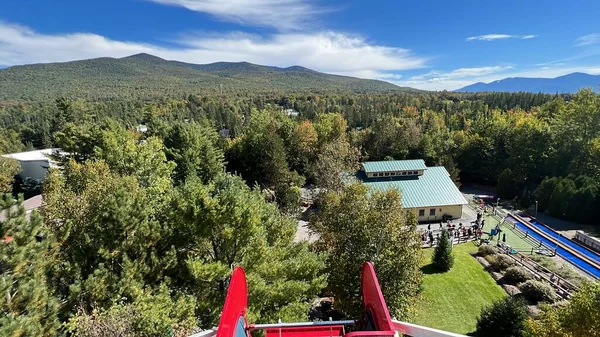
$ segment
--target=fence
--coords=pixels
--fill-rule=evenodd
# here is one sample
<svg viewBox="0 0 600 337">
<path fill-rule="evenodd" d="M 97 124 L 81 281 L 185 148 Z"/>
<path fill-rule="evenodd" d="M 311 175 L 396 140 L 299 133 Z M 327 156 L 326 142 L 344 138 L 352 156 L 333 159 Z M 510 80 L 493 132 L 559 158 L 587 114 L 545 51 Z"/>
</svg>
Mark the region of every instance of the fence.
<svg viewBox="0 0 600 337">
<path fill-rule="evenodd" d="M 557 292 L 558 295 L 567 300 L 579 287 L 571 283 L 540 264 L 520 253 L 514 254 L 509 253 L 510 248 L 503 246 L 499 247 L 519 265 L 528 270 L 535 275 L 538 280 L 543 280 L 550 284 Z"/>
</svg>

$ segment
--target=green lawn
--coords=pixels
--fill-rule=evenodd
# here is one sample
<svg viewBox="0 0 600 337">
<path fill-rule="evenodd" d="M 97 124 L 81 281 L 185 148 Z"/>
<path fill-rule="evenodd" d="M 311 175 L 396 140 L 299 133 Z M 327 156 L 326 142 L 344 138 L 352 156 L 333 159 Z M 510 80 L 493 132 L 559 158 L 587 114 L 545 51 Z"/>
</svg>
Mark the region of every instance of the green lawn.
<svg viewBox="0 0 600 337">
<path fill-rule="evenodd" d="M 413 322 L 417 324 L 462 334 L 466 334 L 475 331 L 477 318 L 482 308 L 507 295 L 470 253 L 478 250 L 472 242 L 454 246 L 455 264 L 451 271 L 444 273 L 439 273 L 429 265 L 433 249 L 422 250 L 426 256 L 422 270 L 424 274 L 421 297 L 417 306 Z"/>
<path fill-rule="evenodd" d="M 534 248 L 533 252 L 535 253 L 539 247 L 538 245 L 532 246 L 531 241 L 523 240 L 523 234 L 517 230 L 513 229 L 511 225 L 505 223 L 501 226 L 503 231 L 500 235 L 502 240 L 502 234 L 506 234 L 506 244 L 510 245 L 514 249 L 525 255 L 532 255 L 532 248 Z M 484 230 L 487 232 L 491 230 L 498 222 L 496 218 L 490 216 L 486 216 L 486 225 Z M 494 244 L 498 237 L 496 236 L 494 240 Z"/>
</svg>

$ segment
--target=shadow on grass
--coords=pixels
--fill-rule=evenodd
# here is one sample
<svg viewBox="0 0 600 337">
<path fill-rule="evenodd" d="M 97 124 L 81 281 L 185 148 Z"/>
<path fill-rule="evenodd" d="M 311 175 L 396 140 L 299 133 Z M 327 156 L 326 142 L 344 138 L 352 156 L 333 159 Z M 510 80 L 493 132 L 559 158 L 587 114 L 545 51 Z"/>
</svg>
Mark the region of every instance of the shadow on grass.
<svg viewBox="0 0 600 337">
<path fill-rule="evenodd" d="M 445 273 L 433 264 L 429 264 L 420 268 L 422 273 L 427 275 L 432 274 L 438 274 Z"/>
</svg>

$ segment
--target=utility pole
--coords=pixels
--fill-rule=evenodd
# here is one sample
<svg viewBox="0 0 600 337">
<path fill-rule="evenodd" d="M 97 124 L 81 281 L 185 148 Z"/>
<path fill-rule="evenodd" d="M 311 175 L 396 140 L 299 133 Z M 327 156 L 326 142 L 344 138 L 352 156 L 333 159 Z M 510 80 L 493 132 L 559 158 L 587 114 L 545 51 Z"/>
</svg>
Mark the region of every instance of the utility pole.
<svg viewBox="0 0 600 337">
<path fill-rule="evenodd" d="M 535 204 L 535 216 L 537 220 L 538 212 L 538 202 L 536 199 Z"/>
</svg>

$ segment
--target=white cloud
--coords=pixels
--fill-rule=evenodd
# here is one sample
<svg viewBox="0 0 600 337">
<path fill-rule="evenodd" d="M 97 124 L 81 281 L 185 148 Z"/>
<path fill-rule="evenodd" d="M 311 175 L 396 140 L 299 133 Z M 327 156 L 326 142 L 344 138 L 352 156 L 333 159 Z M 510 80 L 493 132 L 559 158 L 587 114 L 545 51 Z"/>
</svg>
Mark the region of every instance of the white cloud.
<svg viewBox="0 0 600 337">
<path fill-rule="evenodd" d="M 577 46 L 585 46 L 592 45 L 600 43 L 600 33 L 593 33 L 595 34 L 590 34 L 583 36 L 580 37 L 576 39 L 575 44 Z"/>
<path fill-rule="evenodd" d="M 481 76 L 501 72 L 512 69 L 514 69 L 510 66 L 489 66 L 487 67 L 461 68 L 448 72 L 435 71 L 431 71 L 425 74 L 420 75 L 411 77 L 410 80 L 417 80 L 439 81 L 451 79 L 456 79 L 460 78 Z"/>
<path fill-rule="evenodd" d="M 491 41 L 505 39 L 531 39 L 537 37 L 537 35 L 519 35 L 499 34 L 485 34 L 487 35 L 472 36 L 467 38 L 466 40 L 469 41 L 479 40 L 482 41 Z"/>
<path fill-rule="evenodd" d="M 138 53 L 148 53 L 167 59 L 200 64 L 222 61 L 237 62 L 241 61 L 285 67 L 295 65 L 300 65 L 318 71 L 369 78 L 396 80 L 400 78 L 397 71 L 426 67 L 427 58 L 416 56 L 406 49 L 373 44 L 362 38 L 334 32 L 304 33 L 281 33 L 266 37 L 237 33 L 225 35 L 188 35 L 174 42 L 178 47 L 167 48 L 154 45 L 134 42 L 112 40 L 96 34 L 80 33 L 57 35 L 40 34 L 25 27 L 7 24 L 0 22 L 0 65 L 8 66 L 22 64 L 49 62 L 58 62 L 99 57 L 122 57 Z"/>
<path fill-rule="evenodd" d="M 79 33 L 60 35 L 44 35 L 37 33 L 26 27 L 4 23 L 0 21 L 0 65 L 6 66 L 31 63 L 58 62 L 106 56 L 120 57 L 143 52 L 151 52 L 155 50 L 153 46 L 139 43 L 115 41 L 95 34 Z"/>
<path fill-rule="evenodd" d="M 311 1 L 307 0 L 146 0 L 166 5 L 179 6 L 194 11 L 206 13 L 212 15 L 221 20 L 254 26 L 273 27 L 280 30 L 293 30 L 302 29 L 312 22 L 314 18 L 330 9 L 315 6 Z"/>
</svg>

